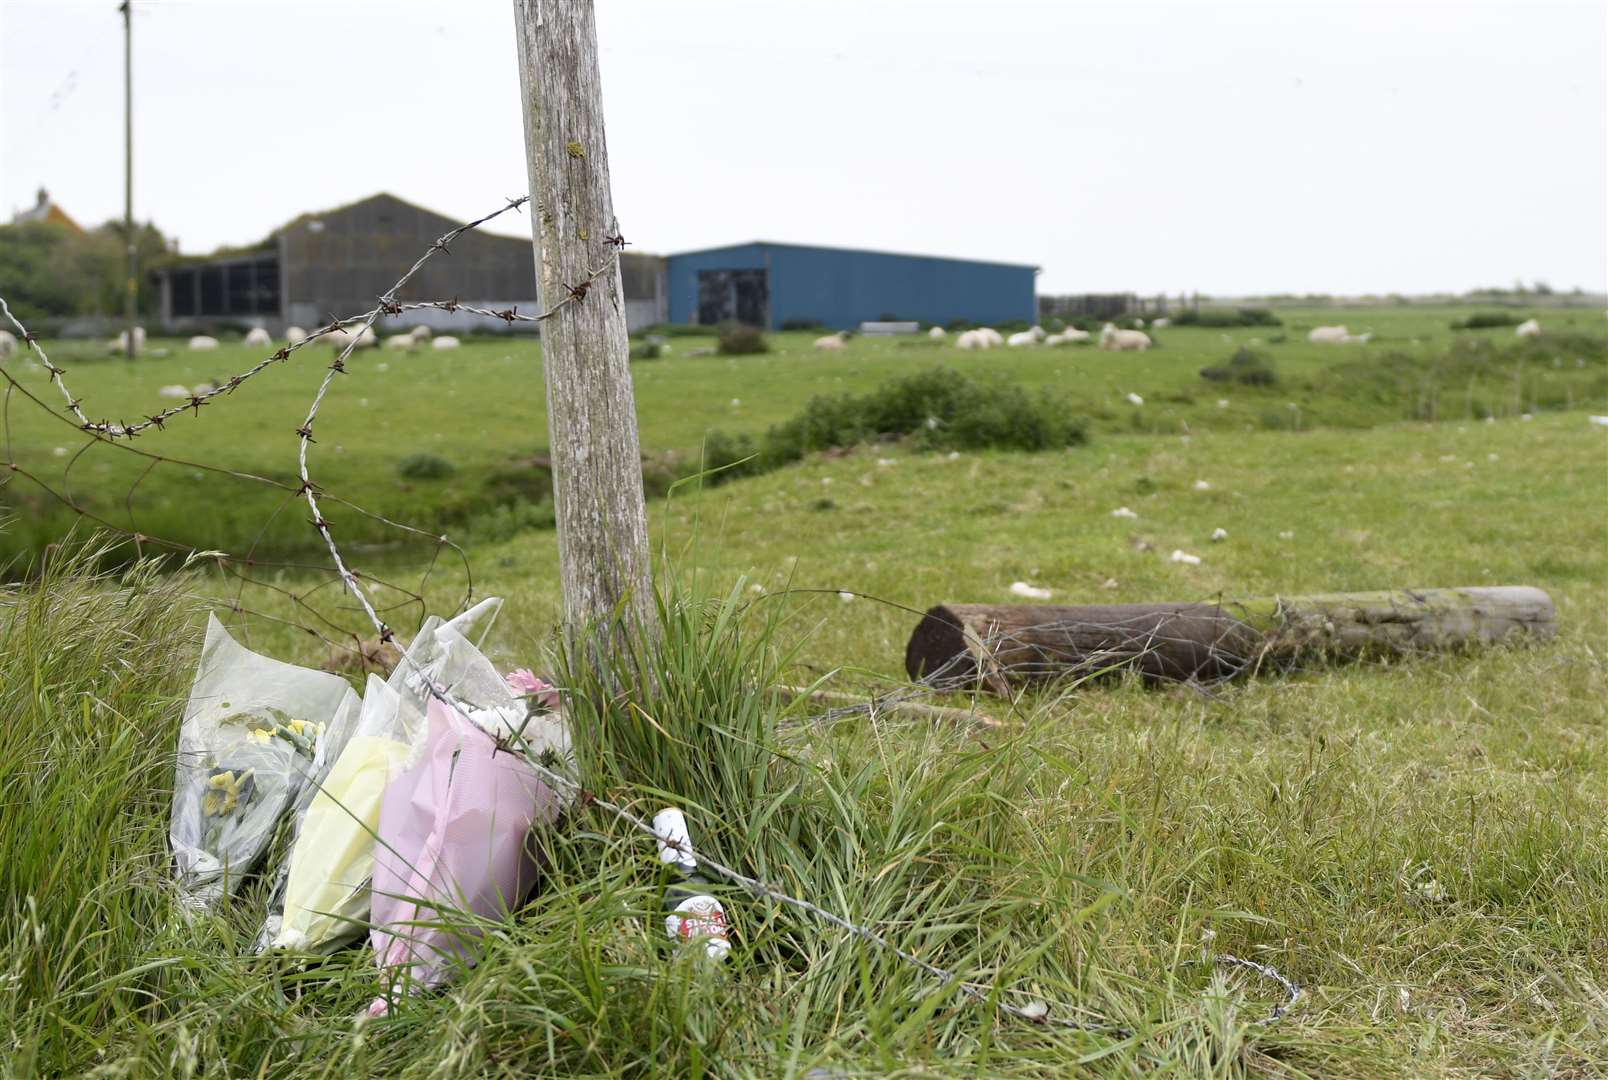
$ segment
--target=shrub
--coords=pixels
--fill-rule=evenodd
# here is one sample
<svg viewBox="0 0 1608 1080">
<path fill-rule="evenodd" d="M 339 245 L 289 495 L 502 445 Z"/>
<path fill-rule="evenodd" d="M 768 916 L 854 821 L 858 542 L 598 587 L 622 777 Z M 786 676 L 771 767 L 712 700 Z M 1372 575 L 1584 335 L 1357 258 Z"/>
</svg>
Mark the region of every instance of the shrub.
<svg viewBox="0 0 1608 1080">
<path fill-rule="evenodd" d="M 808 453 L 858 445 L 872 441 L 907 438 L 920 450 L 993 448 L 1038 451 L 1079 444 L 1086 439 L 1085 423 L 1058 400 L 1044 393 L 1032 394 L 1013 382 L 975 380 L 949 369 L 938 368 L 890 381 L 869 394 L 812 397 L 798 416 L 769 430 L 761 441 L 717 431 L 707 433 L 704 450 L 704 469 L 721 470 L 711 483 L 766 472 L 802 459 Z"/>
<path fill-rule="evenodd" d="M 1221 309 L 1216 308 L 1208 308 L 1199 310 L 1184 310 L 1170 317 L 1170 323 L 1179 326 L 1197 326 L 1217 328 L 1259 326 L 1282 326 L 1282 322 L 1268 309 L 1256 308 Z"/>
<path fill-rule="evenodd" d="M 403 458 L 398 465 L 398 472 L 404 478 L 412 480 L 427 480 L 444 478 L 453 474 L 456 470 L 455 466 L 445 458 L 429 453 L 418 453 Z"/>
<path fill-rule="evenodd" d="M 641 341 L 631 345 L 629 355 L 631 361 L 646 361 L 659 359 L 664 356 L 666 347 L 663 342 L 653 341 Z"/>
<path fill-rule="evenodd" d="M 1460 320 L 1452 320 L 1449 325 L 1452 330 L 1473 330 L 1516 326 L 1525 320 L 1517 314 L 1508 312 L 1476 312 Z"/>
<path fill-rule="evenodd" d="M 1200 376 L 1210 381 L 1234 383 L 1242 385 L 1263 386 L 1273 385 L 1277 379 L 1271 360 L 1261 353 L 1246 347 L 1239 347 L 1225 365 L 1210 366 L 1200 370 Z"/>
<path fill-rule="evenodd" d="M 763 353 L 769 351 L 769 346 L 762 331 L 757 327 L 739 323 L 728 323 L 721 326 L 718 333 L 718 352 L 723 355 L 749 355 Z"/>
</svg>

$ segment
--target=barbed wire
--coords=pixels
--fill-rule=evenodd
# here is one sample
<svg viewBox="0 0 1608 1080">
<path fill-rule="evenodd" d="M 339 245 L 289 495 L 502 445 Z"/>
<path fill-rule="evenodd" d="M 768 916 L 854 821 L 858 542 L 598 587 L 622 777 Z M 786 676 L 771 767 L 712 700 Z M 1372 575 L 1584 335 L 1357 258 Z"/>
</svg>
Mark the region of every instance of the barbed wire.
<svg viewBox="0 0 1608 1080">
<path fill-rule="evenodd" d="M 235 598 L 223 601 L 230 611 L 295 627 L 367 660 L 359 635 L 325 616 L 307 598 L 339 580 L 384 644 L 392 644 L 428 692 L 453 710 L 466 707 L 425 672 L 381 614 L 390 609 L 375 603 L 363 583 L 395 590 L 427 611 L 422 591 L 412 592 L 351 567 L 322 512 L 322 501 L 339 504 L 391 527 L 436 541 L 426 580 L 444 546 L 454 548 L 468 572 L 468 555 L 447 537 L 400 523 L 319 489 L 308 458 L 322 404 L 364 336 L 380 317 L 426 308 L 465 312 L 512 322 L 542 322 L 585 300 L 593 283 L 615 265 L 625 241 L 619 234 L 608 237 L 604 258 L 540 315 L 465 305 L 454 300 L 398 301 L 396 294 L 435 254 L 447 252 L 453 239 L 530 201 L 525 195 L 438 238 L 380 298 L 373 308 L 355 317 L 335 317 L 299 342 L 286 344 L 242 372 L 177 405 L 134 422 L 89 419 L 67 385 L 64 368 L 56 364 L 0 297 L 0 311 L 12 324 L 64 398 L 69 419 L 49 407 L 0 365 L 5 380 L 4 419 L 9 484 L 16 475 L 26 478 L 84 518 L 132 539 L 140 551 L 145 543 L 212 560 L 221 574 L 238 579 Z M 55 418 L 91 436 L 64 469 L 64 482 L 77 458 L 98 441 L 150 459 L 124 499 L 133 526 L 133 492 L 158 463 L 175 463 L 273 487 L 289 493 L 259 529 L 243 560 L 125 528 L 83 506 L 67 492 L 58 492 L 17 462 L 11 450 L 10 403 L 19 392 Z M 349 335 L 318 385 L 297 436 L 299 487 L 246 472 L 147 453 L 128 445 L 133 439 L 187 410 L 199 417 L 201 408 L 220 395 L 229 394 L 273 364 L 340 330 Z M 899 946 L 878 931 L 700 854 L 702 865 L 755 897 L 797 910 L 879 948 L 971 998 L 1032 1024 L 1099 1034 L 1128 1034 L 1121 1025 L 1050 1014 L 1049 1006 L 1037 1002 L 1022 1006 L 995 999 L 997 989 L 970 981 Z M 275 518 L 298 497 L 306 500 L 315 527 L 329 553 L 334 568 L 256 560 L 256 548 Z M 577 781 L 544 766 L 527 744 L 524 755 L 538 776 L 581 806 L 596 807 L 647 839 L 661 840 L 651 825 L 621 806 L 582 787 Z M 276 592 L 335 632 L 352 636 L 354 645 L 341 644 L 313 627 L 240 605 L 240 597 L 247 584 Z M 955 688 L 928 679 L 889 696 L 810 718 L 822 722 Z M 302 594 L 241 572 L 245 568 L 270 567 L 334 575 Z M 1287 997 L 1263 1023 L 1277 1022 L 1302 994 L 1298 986 L 1270 967 L 1224 955 L 1217 962 L 1241 967 L 1278 982 Z M 462 607 L 474 595 L 471 577 Z M 1062 1004 L 1061 1014 L 1076 1012 Z"/>
</svg>

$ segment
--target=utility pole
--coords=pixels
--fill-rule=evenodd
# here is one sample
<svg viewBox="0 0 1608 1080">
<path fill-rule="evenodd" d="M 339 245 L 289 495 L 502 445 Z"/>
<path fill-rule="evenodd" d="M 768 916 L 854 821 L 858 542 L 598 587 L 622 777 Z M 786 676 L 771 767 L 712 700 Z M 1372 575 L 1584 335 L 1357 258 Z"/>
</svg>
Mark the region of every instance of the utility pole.
<svg viewBox="0 0 1608 1080">
<path fill-rule="evenodd" d="M 122 0 L 119 9 L 123 17 L 125 40 L 125 212 L 124 216 L 127 260 L 127 272 L 125 304 L 126 341 L 127 355 L 131 361 L 136 357 L 138 348 L 136 337 L 138 265 L 137 241 L 132 204 L 133 139 L 132 126 L 132 63 L 131 32 L 132 0 Z"/>
<path fill-rule="evenodd" d="M 606 654 L 623 644 L 630 628 L 655 633 L 658 618 L 651 584 L 642 475 L 618 251 L 624 243 L 613 211 L 592 0 L 514 0 L 533 236 L 539 292 L 544 309 L 563 304 L 541 327 L 565 629 L 596 636 L 592 643 Z"/>
</svg>

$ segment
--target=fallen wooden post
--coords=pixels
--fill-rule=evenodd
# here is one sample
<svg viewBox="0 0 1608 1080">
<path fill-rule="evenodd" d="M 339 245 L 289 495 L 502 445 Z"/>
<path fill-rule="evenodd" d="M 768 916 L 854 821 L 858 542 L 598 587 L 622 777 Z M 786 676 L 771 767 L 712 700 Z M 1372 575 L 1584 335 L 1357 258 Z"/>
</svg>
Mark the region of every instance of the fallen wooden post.
<svg viewBox="0 0 1608 1080">
<path fill-rule="evenodd" d="M 1555 632 L 1555 608 L 1549 596 L 1538 588 L 1512 586 L 1386 591 L 1196 603 L 1069 606 L 1041 605 L 941 605 L 930 609 L 912 633 L 905 655 L 908 676 L 946 688 L 981 687 L 1005 695 L 1013 684 L 1131 669 L 1151 679 L 1208 681 L 1229 678 L 1267 663 L 1289 663 L 1314 656 L 1347 657 L 1375 651 L 1404 652 L 1497 641 L 1516 633 L 1548 638 Z"/>
</svg>

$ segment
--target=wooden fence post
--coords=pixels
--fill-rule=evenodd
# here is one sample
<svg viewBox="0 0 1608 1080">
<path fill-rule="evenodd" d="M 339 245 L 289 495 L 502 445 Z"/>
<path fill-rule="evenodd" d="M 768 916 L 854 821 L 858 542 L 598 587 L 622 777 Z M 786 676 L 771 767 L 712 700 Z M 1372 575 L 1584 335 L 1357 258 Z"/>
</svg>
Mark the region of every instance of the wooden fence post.
<svg viewBox="0 0 1608 1080">
<path fill-rule="evenodd" d="M 542 347 L 565 623 L 570 630 L 593 626 L 618 614 L 626 624 L 651 630 L 656 626 L 638 434 L 629 364 L 629 343 L 617 245 L 624 246 L 612 205 L 592 0 L 514 0 L 532 225 L 539 289 L 544 310 L 575 296 L 542 325 Z"/>
</svg>

